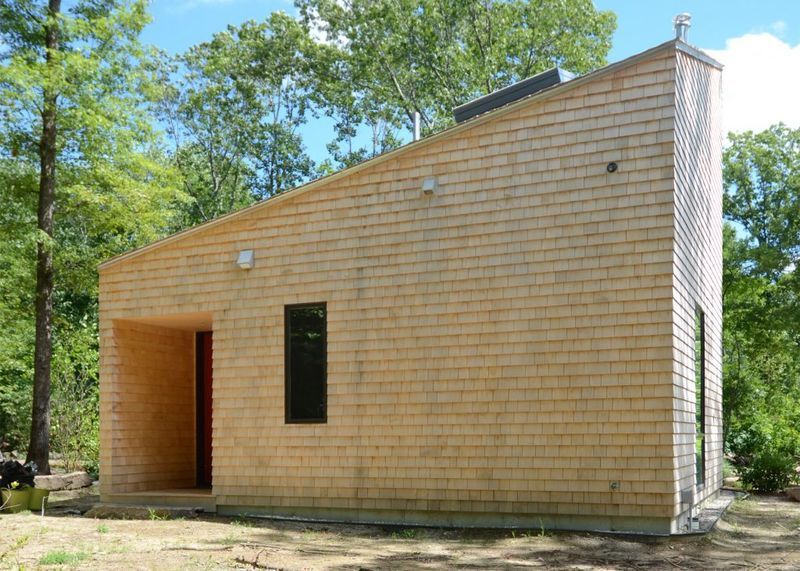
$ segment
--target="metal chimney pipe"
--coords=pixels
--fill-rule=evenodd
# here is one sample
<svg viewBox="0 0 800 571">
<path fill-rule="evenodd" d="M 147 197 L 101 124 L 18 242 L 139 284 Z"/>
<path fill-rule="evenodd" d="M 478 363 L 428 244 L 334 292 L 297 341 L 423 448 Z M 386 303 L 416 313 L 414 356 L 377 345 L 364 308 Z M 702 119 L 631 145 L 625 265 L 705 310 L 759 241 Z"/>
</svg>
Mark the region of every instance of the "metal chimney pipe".
<svg viewBox="0 0 800 571">
<path fill-rule="evenodd" d="M 421 137 L 421 116 L 419 112 L 415 111 L 413 115 L 413 141 L 418 141 Z"/>
<path fill-rule="evenodd" d="M 676 39 L 677 39 L 683 42 L 688 42 L 688 30 L 691 26 L 691 14 L 687 13 L 682 13 L 675 16 L 673 20 L 674 30 L 675 28 Z"/>
</svg>

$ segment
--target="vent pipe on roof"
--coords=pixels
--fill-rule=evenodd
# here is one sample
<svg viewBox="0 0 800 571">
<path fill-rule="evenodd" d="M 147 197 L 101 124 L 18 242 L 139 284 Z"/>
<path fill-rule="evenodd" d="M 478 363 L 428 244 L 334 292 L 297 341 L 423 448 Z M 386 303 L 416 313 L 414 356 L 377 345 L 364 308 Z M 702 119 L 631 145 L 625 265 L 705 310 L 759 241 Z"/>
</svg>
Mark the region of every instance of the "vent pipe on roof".
<svg viewBox="0 0 800 571">
<path fill-rule="evenodd" d="M 675 28 L 676 39 L 687 43 L 688 31 L 691 25 L 691 14 L 687 13 L 682 13 L 675 16 L 673 20 L 674 30 Z"/>
<path fill-rule="evenodd" d="M 421 116 L 419 112 L 415 111 L 413 115 L 413 141 L 418 141 L 421 137 Z"/>
</svg>

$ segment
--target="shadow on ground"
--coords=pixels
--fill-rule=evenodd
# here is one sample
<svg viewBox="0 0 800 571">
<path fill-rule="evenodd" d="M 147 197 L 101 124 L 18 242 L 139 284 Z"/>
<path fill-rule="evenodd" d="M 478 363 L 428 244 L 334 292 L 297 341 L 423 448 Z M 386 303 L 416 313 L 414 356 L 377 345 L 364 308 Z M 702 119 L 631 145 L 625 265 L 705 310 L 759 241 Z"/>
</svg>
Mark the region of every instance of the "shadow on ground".
<svg viewBox="0 0 800 571">
<path fill-rule="evenodd" d="M 0 515 L 0 567 L 36 566 L 50 551 L 68 548 L 77 556 L 73 568 L 99 569 L 140 568 L 215 568 L 372 570 L 385 569 L 431 570 L 436 569 L 730 569 L 749 568 L 800 569 L 800 505 L 778 496 L 757 496 L 735 502 L 710 535 L 665 538 L 530 530 L 469 530 L 313 523 L 246 518 L 219 517 L 205 514 L 165 512 L 144 509 L 98 512 L 96 494 L 64 499 L 55 498 L 43 519 L 32 514 Z"/>
</svg>

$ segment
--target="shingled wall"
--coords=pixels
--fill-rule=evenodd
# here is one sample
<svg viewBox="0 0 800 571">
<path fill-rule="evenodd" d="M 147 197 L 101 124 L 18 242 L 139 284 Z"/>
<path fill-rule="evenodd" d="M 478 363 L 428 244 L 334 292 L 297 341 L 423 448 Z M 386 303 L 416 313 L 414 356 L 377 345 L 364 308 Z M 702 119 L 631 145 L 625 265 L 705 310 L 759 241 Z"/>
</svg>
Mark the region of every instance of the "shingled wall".
<svg viewBox="0 0 800 571">
<path fill-rule="evenodd" d="M 676 478 L 681 490 L 692 490 L 695 486 L 695 314 L 698 309 L 704 313 L 706 338 L 705 361 L 705 416 L 706 424 L 704 485 L 694 490 L 695 502 L 699 503 L 716 493 L 722 485 L 722 227 L 722 146 L 720 69 L 678 51 L 676 74 L 676 126 L 674 280 L 674 346 Z"/>
<path fill-rule="evenodd" d="M 688 476 L 685 413 L 676 420 L 675 395 L 683 396 L 682 335 L 672 318 L 686 313 L 675 304 L 693 293 L 674 286 L 676 217 L 686 199 L 675 195 L 676 64 L 681 56 L 672 42 L 593 77 L 476 120 L 318 185 L 300 190 L 101 269 L 101 373 L 103 462 L 112 472 L 135 445 L 119 433 L 119 418 L 108 412 L 132 397 L 119 372 L 132 363 L 121 354 L 120 333 L 130 320 L 202 311 L 213 313 L 214 348 L 213 492 L 220 510 L 386 521 L 671 531 L 680 512 L 679 492 Z M 328 424 L 284 424 L 284 305 L 323 300 L 328 308 Z M 255 250 L 255 268 L 244 272 L 233 264 L 239 249 Z M 420 192 L 422 178 L 436 175 L 439 185 L 433 197 Z M 103 494 L 123 491 L 118 479 L 103 482 Z M 719 440 L 711 439 L 710 456 L 719 456 Z M 605 169 L 611 160 L 620 166 L 613 174 Z"/>
</svg>

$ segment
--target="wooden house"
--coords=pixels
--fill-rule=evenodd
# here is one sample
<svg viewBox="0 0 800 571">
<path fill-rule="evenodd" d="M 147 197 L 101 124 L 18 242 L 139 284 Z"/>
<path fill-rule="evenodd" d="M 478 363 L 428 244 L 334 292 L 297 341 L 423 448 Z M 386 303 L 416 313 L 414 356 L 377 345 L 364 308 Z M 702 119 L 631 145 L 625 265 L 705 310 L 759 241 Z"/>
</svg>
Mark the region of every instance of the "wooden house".
<svg viewBox="0 0 800 571">
<path fill-rule="evenodd" d="M 721 175 L 720 64 L 678 39 L 573 80 L 557 72 L 546 87 L 469 104 L 452 128 L 106 262 L 100 267 L 101 391 L 101 497 L 106 502 L 201 506 L 225 514 L 261 514 L 330 520 L 471 526 L 523 526 L 672 533 L 686 529 L 691 515 L 720 489 L 722 478 L 721 381 Z"/>
</svg>

